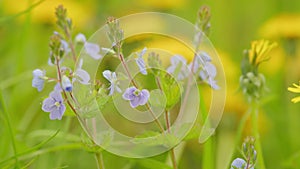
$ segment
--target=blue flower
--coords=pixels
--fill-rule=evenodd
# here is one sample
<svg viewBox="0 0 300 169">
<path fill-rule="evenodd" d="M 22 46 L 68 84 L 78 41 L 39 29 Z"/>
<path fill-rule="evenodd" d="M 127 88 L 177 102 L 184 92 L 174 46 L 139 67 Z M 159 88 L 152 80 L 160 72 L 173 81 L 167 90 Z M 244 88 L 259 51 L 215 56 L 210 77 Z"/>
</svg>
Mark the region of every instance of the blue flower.
<svg viewBox="0 0 300 169">
<path fill-rule="evenodd" d="M 110 87 L 108 89 L 110 90 L 109 95 L 112 95 L 116 89 L 117 91 L 117 92 L 121 93 L 121 89 L 118 86 L 118 80 L 116 76 L 116 73 L 114 72 L 109 71 L 111 70 L 104 70 L 106 71 L 102 71 L 104 72 L 102 73 L 105 78 L 111 83 Z"/>
<path fill-rule="evenodd" d="M 138 57 L 139 58 L 135 59 L 137 64 L 139 68 L 141 73 L 145 75 L 147 75 L 147 73 L 144 58 L 143 60 L 143 56 L 146 52 L 147 50 L 146 46 L 140 53 L 137 53 Z"/>
<path fill-rule="evenodd" d="M 220 87 L 218 86 L 216 81 L 215 78 L 217 74 L 217 71 L 215 66 L 211 63 L 212 59 L 211 58 L 207 53 L 202 51 L 202 52 L 197 53 L 194 59 L 194 65 L 192 62 L 189 66 L 189 67 L 193 72 L 194 73 L 199 74 L 199 76 L 202 80 L 208 84 L 214 89 L 219 89 Z M 193 64 L 193 69 L 192 67 Z"/>
<path fill-rule="evenodd" d="M 66 91 L 71 92 L 73 88 L 73 86 L 69 78 L 65 75 L 63 75 L 61 80 L 62 80 L 61 84 L 62 82 L 62 88 Z"/>
<path fill-rule="evenodd" d="M 141 90 L 140 90 L 135 87 L 129 87 L 131 88 L 127 88 L 123 95 L 122 94 L 123 98 L 123 99 L 131 101 L 130 102 L 130 104 L 132 108 L 134 108 L 140 105 L 144 105 L 146 104 L 148 100 L 150 95 L 148 90 L 145 89 Z"/>
<path fill-rule="evenodd" d="M 212 63 L 208 62 L 207 61 L 203 67 L 203 71 L 202 69 L 199 73 L 200 78 L 207 83 L 214 89 L 219 89 L 219 87 L 214 79 L 215 79 L 217 73 L 216 68 Z"/>
<path fill-rule="evenodd" d="M 92 43 L 90 43 L 86 42 L 84 46 L 85 49 L 87 53 L 88 54 L 93 58 L 96 60 L 101 59 L 102 57 L 102 56 L 100 53 L 99 55 L 100 49 L 99 45 Z"/>
<path fill-rule="evenodd" d="M 64 40 L 61 40 L 61 44 L 60 48 L 64 51 L 64 54 L 69 54 L 67 53 L 71 52 L 71 48 L 70 50 L 68 43 Z"/>
<path fill-rule="evenodd" d="M 84 60 L 80 59 L 78 66 L 75 72 L 74 73 L 73 83 L 76 80 L 82 84 L 86 85 L 89 84 L 90 79 L 90 75 L 83 69 L 82 70 L 83 61 Z"/>
<path fill-rule="evenodd" d="M 236 158 L 232 163 L 231 165 L 231 169 L 246 169 L 247 165 L 246 167 L 247 164 L 246 161 L 240 158 Z M 254 167 L 251 167 L 251 169 L 254 169 Z"/>
<path fill-rule="evenodd" d="M 176 55 L 171 58 L 171 66 L 168 67 L 167 70 L 168 73 L 175 75 L 178 80 L 182 80 L 188 76 L 189 70 L 188 72 L 188 67 L 186 65 L 187 61 L 183 57 L 179 55 Z"/>
<path fill-rule="evenodd" d="M 43 89 L 45 80 L 48 78 L 46 77 L 45 76 L 46 72 L 39 69 L 35 69 L 33 72 L 33 74 L 32 87 L 37 88 L 37 89 L 39 92 Z"/>
<path fill-rule="evenodd" d="M 86 42 L 86 38 L 84 34 L 80 33 L 76 35 L 75 40 L 77 43 L 85 43 Z"/>
<path fill-rule="evenodd" d="M 200 52 L 196 54 L 194 60 L 195 58 L 194 62 L 193 60 L 194 64 L 192 63 L 191 62 L 189 66 L 190 70 L 192 70 L 193 72 L 194 73 L 198 73 L 199 69 L 208 62 L 211 62 L 211 59 L 209 55 L 205 52 Z M 191 68 L 193 64 L 193 69 L 191 69 Z"/>
<path fill-rule="evenodd" d="M 86 37 L 82 34 L 80 33 L 75 37 L 75 41 L 79 43 L 83 43 L 84 44 L 84 48 L 87 54 L 91 56 L 93 58 L 97 60 L 102 58 L 102 56 L 100 53 L 99 55 L 100 49 L 99 45 L 98 45 L 94 43 L 90 43 L 86 41 Z"/>
<path fill-rule="evenodd" d="M 56 119 L 61 120 L 64 113 L 66 109 L 66 108 L 63 102 L 63 99 L 60 92 L 55 90 L 51 92 L 48 98 L 47 98 L 43 101 L 42 110 L 45 112 L 49 112 L 50 114 L 49 116 L 51 120 L 55 120 Z"/>
</svg>

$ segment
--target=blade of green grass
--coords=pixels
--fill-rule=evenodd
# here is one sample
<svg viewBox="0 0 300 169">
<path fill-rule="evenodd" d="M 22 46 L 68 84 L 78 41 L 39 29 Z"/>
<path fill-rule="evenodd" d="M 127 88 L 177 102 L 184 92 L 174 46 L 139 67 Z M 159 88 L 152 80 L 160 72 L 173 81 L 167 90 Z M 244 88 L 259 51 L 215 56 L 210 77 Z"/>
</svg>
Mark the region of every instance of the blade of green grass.
<svg viewBox="0 0 300 169">
<path fill-rule="evenodd" d="M 8 112 L 7 111 L 6 105 L 4 99 L 2 90 L 0 90 L 0 100 L 1 98 L 0 105 L 1 103 L 0 107 L 0 111 L 3 112 L 3 113 L 5 117 L 5 121 L 7 122 L 8 130 L 11 138 L 12 148 L 13 146 L 14 157 L 16 164 L 16 168 L 20 168 L 20 166 L 18 158 L 16 155 L 17 153 L 16 143 L 15 139 L 14 134 L 10 120 L 10 117 Z"/>
<path fill-rule="evenodd" d="M 21 157 L 35 151 L 43 146 L 53 139 L 59 132 L 59 130 L 57 131 L 50 137 L 44 141 L 30 149 L 26 151 L 16 154 L 13 156 L 1 162 L 0 161 L 0 166 L 1 166 L 10 161 L 18 157 Z"/>
</svg>

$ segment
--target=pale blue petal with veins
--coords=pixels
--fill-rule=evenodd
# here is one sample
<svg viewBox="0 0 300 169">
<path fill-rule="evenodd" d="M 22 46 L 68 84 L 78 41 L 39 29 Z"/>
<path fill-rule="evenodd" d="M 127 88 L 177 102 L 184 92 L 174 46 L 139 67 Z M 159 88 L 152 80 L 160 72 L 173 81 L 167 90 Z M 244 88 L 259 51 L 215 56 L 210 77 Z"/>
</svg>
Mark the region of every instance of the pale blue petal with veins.
<svg viewBox="0 0 300 169">
<path fill-rule="evenodd" d="M 43 90 L 42 89 L 44 88 L 44 85 L 46 77 L 45 78 L 46 72 L 39 69 L 36 69 L 32 72 L 33 74 L 32 87 L 37 88 L 37 89 L 39 92 Z"/>
</svg>

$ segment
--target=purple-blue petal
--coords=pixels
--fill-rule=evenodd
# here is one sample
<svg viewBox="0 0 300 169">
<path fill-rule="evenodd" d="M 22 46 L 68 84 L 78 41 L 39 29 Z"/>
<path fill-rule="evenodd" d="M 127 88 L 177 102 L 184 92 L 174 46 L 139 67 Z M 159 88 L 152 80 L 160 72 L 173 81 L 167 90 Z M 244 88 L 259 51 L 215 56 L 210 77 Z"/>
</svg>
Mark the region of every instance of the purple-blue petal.
<svg viewBox="0 0 300 169">
<path fill-rule="evenodd" d="M 136 62 L 139 68 L 141 73 L 145 75 L 147 75 L 147 73 L 145 63 L 143 59 L 144 58 L 138 58 L 137 57 Z"/>
<path fill-rule="evenodd" d="M 130 104 L 132 108 L 134 108 L 138 106 L 140 102 L 140 101 L 139 97 L 134 97 L 133 100 L 130 100 Z"/>
<path fill-rule="evenodd" d="M 65 105 L 62 104 L 62 105 L 59 106 L 61 107 L 57 107 L 51 111 L 49 116 L 51 120 L 57 120 L 55 119 L 61 120 L 64 113 L 66 109 Z"/>
<path fill-rule="evenodd" d="M 37 88 L 37 89 L 39 92 L 43 89 L 45 80 L 43 78 L 45 75 L 45 71 L 43 71 L 39 69 L 35 69 L 32 73 L 33 74 L 32 87 Z"/>
<path fill-rule="evenodd" d="M 211 63 L 206 63 L 205 67 L 204 67 L 206 70 L 209 76 L 213 78 L 216 76 L 217 72 L 216 67 Z"/>
<path fill-rule="evenodd" d="M 78 76 L 77 80 L 82 84 L 89 84 L 90 78 L 90 76 L 85 70 L 81 69 L 77 69 L 76 72 L 77 78 Z"/>
<path fill-rule="evenodd" d="M 61 92 L 62 90 L 60 83 L 57 83 L 54 88 L 55 91 Z"/>
<path fill-rule="evenodd" d="M 143 89 L 140 94 L 139 105 L 145 105 L 147 102 L 150 95 L 148 91 L 149 90 Z"/>
<path fill-rule="evenodd" d="M 174 73 L 176 66 L 172 65 L 167 68 L 167 72 L 171 74 Z"/>
<path fill-rule="evenodd" d="M 111 82 L 112 80 L 112 72 L 109 70 L 104 70 L 102 74 L 103 74 L 103 78 L 104 77 L 109 81 Z"/>
<path fill-rule="evenodd" d="M 115 89 L 114 83 L 111 83 L 110 87 L 108 89 L 110 90 L 109 95 L 110 96 L 114 93 L 114 89 Z"/>
<path fill-rule="evenodd" d="M 42 108 L 42 110 L 45 112 L 50 112 L 53 108 L 54 105 L 55 107 L 55 100 L 53 98 L 49 97 L 47 98 L 43 101 Z"/>
<path fill-rule="evenodd" d="M 81 43 L 85 43 L 86 42 L 86 38 L 84 34 L 80 33 L 76 35 L 75 40 L 76 42 Z"/>
<path fill-rule="evenodd" d="M 61 93 L 57 91 L 52 91 L 49 96 L 51 97 L 49 98 L 53 98 L 56 102 L 63 102 L 63 99 Z"/>
<path fill-rule="evenodd" d="M 137 89 L 133 86 L 134 87 L 127 88 L 123 95 L 122 94 L 123 99 L 128 100 L 133 100 L 136 96 L 135 97 L 134 93 L 136 90 Z"/>
<path fill-rule="evenodd" d="M 100 49 L 99 45 L 92 43 L 90 43 L 86 42 L 84 46 L 85 49 L 87 54 L 88 54 L 93 58 L 97 60 L 103 57 L 102 56 L 102 55 L 99 54 L 100 50 Z"/>
<path fill-rule="evenodd" d="M 246 161 L 240 158 L 236 158 L 232 163 L 231 165 L 231 169 L 235 169 L 232 167 L 240 168 L 244 167 L 242 166 L 246 164 Z M 245 167 L 246 169 L 246 166 Z"/>
</svg>

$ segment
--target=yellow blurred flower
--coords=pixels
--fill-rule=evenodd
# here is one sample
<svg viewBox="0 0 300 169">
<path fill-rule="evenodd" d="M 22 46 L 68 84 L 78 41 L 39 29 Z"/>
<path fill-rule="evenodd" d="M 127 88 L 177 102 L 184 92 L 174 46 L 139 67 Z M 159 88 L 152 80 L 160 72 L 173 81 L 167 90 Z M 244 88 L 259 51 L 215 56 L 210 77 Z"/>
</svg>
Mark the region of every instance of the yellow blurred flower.
<svg viewBox="0 0 300 169">
<path fill-rule="evenodd" d="M 45 0 L 45 1 L 41 3 L 35 7 L 30 11 L 31 19 L 33 22 L 46 23 L 53 23 L 56 21 L 54 12 L 56 7 L 61 4 L 68 10 L 68 15 L 73 21 L 77 28 L 78 27 L 83 26 L 83 25 L 88 23 L 88 22 L 92 17 L 95 13 L 95 8 L 93 4 L 94 0 L 81 1 L 63 0 Z M 5 0 L 1 3 L 3 4 L 4 13 L 7 15 L 14 15 L 21 12 L 26 10 L 30 6 L 39 1 L 34 1 L 32 4 L 28 3 L 28 1 L 17 1 L 17 2 L 13 0 Z"/>
<path fill-rule="evenodd" d="M 269 53 L 273 48 L 277 46 L 277 43 L 271 43 L 270 41 L 266 40 L 260 40 L 256 41 L 253 41 L 251 44 L 251 49 L 249 51 L 249 62 L 255 65 L 259 65 L 262 62 L 266 61 L 270 59 Z"/>
<path fill-rule="evenodd" d="M 294 83 L 293 86 L 295 87 L 290 87 L 287 89 L 291 92 L 296 93 L 300 93 L 300 85 L 298 85 Z M 300 96 L 293 98 L 291 101 L 294 103 L 300 102 Z"/>
<path fill-rule="evenodd" d="M 296 38 L 300 38 L 300 14 L 282 14 L 280 15 L 275 17 L 266 22 L 261 29 L 260 32 L 261 35 L 267 38 L 288 38 L 288 39 L 292 38 L 292 39 Z"/>
<path fill-rule="evenodd" d="M 178 7 L 181 7 L 189 1 L 187 0 L 141 0 L 143 1 L 139 0 L 135 0 L 135 3 L 138 4 L 145 6 L 147 6 L 153 8 L 166 9 L 170 9 Z"/>
</svg>

